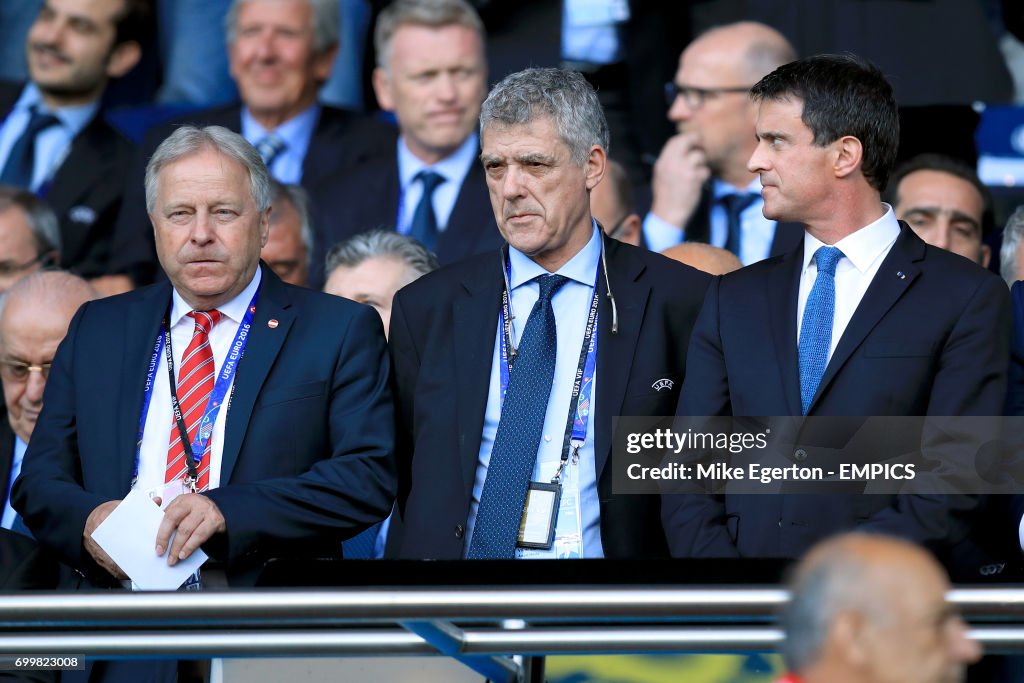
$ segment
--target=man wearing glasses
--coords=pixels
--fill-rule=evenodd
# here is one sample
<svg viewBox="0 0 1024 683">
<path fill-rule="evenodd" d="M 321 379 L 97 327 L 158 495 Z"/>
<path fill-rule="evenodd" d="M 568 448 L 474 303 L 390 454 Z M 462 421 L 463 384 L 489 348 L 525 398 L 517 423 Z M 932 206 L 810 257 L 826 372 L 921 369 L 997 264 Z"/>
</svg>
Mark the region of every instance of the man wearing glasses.
<svg viewBox="0 0 1024 683">
<path fill-rule="evenodd" d="M 64 271 L 45 271 L 29 274 L 0 296 L 0 374 L 6 406 L 6 416 L 0 422 L 0 488 L 4 495 L 0 527 L 26 533 L 26 529 L 10 504 L 10 493 L 13 483 L 20 471 L 22 460 L 42 406 L 43 393 L 52 360 L 75 312 L 85 302 L 96 298 L 96 293 L 85 280 Z"/>
<path fill-rule="evenodd" d="M 758 177 L 746 168 L 755 146 L 756 109 L 747 94 L 751 85 L 776 68 L 797 58 L 794 49 L 781 34 L 764 24 L 741 22 L 712 29 L 698 37 L 683 51 L 674 81 L 666 85 L 669 119 L 676 124 L 677 132 L 665 145 L 655 165 L 652 184 L 653 202 L 643 224 L 644 241 L 651 250 L 662 251 L 683 241 L 704 242 L 730 250 L 746 265 L 795 247 L 803 232 L 799 225 L 779 224 L 763 216 Z"/>
<path fill-rule="evenodd" d="M 61 239 L 58 219 L 50 207 L 30 192 L 10 186 L 0 185 L 0 292 L 4 292 L 22 278 L 44 267 L 60 264 Z"/>
</svg>

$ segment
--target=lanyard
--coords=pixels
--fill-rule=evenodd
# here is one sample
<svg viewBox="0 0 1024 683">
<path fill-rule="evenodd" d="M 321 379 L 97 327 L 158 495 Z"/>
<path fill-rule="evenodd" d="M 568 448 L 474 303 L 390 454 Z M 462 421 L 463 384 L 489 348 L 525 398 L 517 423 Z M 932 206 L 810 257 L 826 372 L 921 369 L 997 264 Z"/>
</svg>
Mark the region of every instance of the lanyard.
<svg viewBox="0 0 1024 683">
<path fill-rule="evenodd" d="M 255 313 L 255 306 L 259 293 L 258 288 L 248 306 L 217 377 L 213 390 L 207 402 L 194 439 L 191 443 L 192 458 L 185 458 L 188 471 L 186 481 L 193 489 L 198 481 L 197 464 L 201 463 L 202 457 L 213 431 L 213 426 L 244 351 Z M 149 407 L 152 397 L 152 390 L 157 365 L 161 351 L 165 351 L 173 414 L 182 443 L 188 443 L 187 430 L 181 413 L 173 367 L 173 356 L 168 316 L 164 316 L 147 370 L 141 415 L 137 435 L 137 449 L 132 484 L 138 479 L 144 430 Z"/>
<path fill-rule="evenodd" d="M 585 441 L 590 412 L 590 398 L 596 363 L 597 335 L 597 324 L 599 297 L 597 288 L 598 274 L 595 273 L 594 294 L 589 312 L 579 359 L 574 377 L 574 381 L 559 467 L 552 479 L 552 483 L 558 483 L 570 456 L 570 447 L 574 465 L 578 462 L 579 452 Z M 511 331 L 510 292 L 506 286 L 503 293 L 500 315 L 500 328 L 502 336 L 500 371 L 500 397 L 502 408 L 509 382 L 511 367 L 515 359 L 515 354 L 511 352 Z M 510 263 L 506 263 L 506 275 L 510 277 Z"/>
</svg>

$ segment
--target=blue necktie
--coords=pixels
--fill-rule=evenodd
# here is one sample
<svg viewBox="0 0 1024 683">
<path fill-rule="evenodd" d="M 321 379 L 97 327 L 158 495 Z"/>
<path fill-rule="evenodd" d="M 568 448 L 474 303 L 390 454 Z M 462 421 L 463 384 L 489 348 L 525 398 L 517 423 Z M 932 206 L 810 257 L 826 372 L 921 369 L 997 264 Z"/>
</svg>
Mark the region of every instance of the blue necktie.
<svg viewBox="0 0 1024 683">
<path fill-rule="evenodd" d="M 446 181 L 445 177 L 433 171 L 423 170 L 418 173 L 415 178 L 421 182 L 423 189 L 423 193 L 414 213 L 410 226 L 410 236 L 418 241 L 429 250 L 436 251 L 436 246 L 438 229 L 436 216 L 433 207 L 432 201 L 433 191 L 442 183 Z"/>
<path fill-rule="evenodd" d="M 807 300 L 802 320 L 798 343 L 800 384 L 802 411 L 805 416 L 817 390 L 826 367 L 830 350 L 835 304 L 835 272 L 838 261 L 844 256 L 839 248 L 822 246 L 816 251 L 814 257 L 817 267 L 817 275 Z"/>
<path fill-rule="evenodd" d="M 266 165 L 269 169 L 282 152 L 286 149 L 287 145 L 282 138 L 275 133 L 270 133 L 257 142 L 255 147 Z"/>
<path fill-rule="evenodd" d="M 735 193 L 721 197 L 720 201 L 726 212 L 728 233 L 725 248 L 739 257 L 741 244 L 741 214 L 760 196 L 753 193 Z"/>
<path fill-rule="evenodd" d="M 548 401 L 554 378 L 557 339 L 555 318 L 550 299 L 569 279 L 560 275 L 539 276 L 540 295 L 529 316 L 511 372 L 479 505 L 468 557 L 472 559 L 514 559 L 518 532 L 529 482 L 539 449 Z"/>
<path fill-rule="evenodd" d="M 51 113 L 40 112 L 37 108 L 32 107 L 29 121 L 25 130 L 12 147 L 6 162 L 0 175 L 0 183 L 28 189 L 31 187 L 35 162 L 35 144 L 38 134 L 46 129 L 59 124 L 59 120 Z"/>
</svg>

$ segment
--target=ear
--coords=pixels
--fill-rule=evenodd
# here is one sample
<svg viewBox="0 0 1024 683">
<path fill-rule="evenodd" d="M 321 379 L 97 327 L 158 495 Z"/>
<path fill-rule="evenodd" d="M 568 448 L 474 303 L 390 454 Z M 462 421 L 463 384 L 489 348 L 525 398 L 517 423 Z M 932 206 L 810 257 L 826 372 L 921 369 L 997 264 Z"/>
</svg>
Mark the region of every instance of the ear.
<svg viewBox="0 0 1024 683">
<path fill-rule="evenodd" d="M 835 174 L 837 178 L 845 178 L 860 168 L 863 157 L 863 147 L 860 140 L 853 136 L 844 136 L 833 143 L 835 151 L 835 158 L 833 166 Z"/>
<path fill-rule="evenodd" d="M 603 178 L 605 174 L 607 166 L 607 156 L 606 152 L 602 146 L 595 144 L 592 147 L 584 166 L 586 181 L 586 187 L 588 191 L 592 190 Z"/>
<path fill-rule="evenodd" d="M 642 220 L 639 215 L 632 213 L 623 221 L 619 241 L 636 246 L 640 246 L 642 230 Z"/>
<path fill-rule="evenodd" d="M 982 244 L 980 253 L 981 259 L 980 265 L 984 268 L 988 268 L 991 257 L 991 250 L 990 246 L 986 244 Z"/>
<path fill-rule="evenodd" d="M 315 81 L 319 84 L 325 83 L 329 80 L 339 47 L 336 43 L 332 48 L 323 52 L 313 56 L 313 76 Z"/>
<path fill-rule="evenodd" d="M 376 67 L 373 72 L 372 79 L 373 88 L 379 105 L 384 111 L 394 111 L 395 106 L 393 98 L 391 96 L 391 76 L 383 67 Z"/>
<path fill-rule="evenodd" d="M 127 73 L 138 63 L 141 58 L 141 47 L 139 43 L 135 41 L 128 41 L 115 46 L 107 61 L 106 73 L 109 78 L 119 78 Z"/>
<path fill-rule="evenodd" d="M 267 209 L 260 214 L 260 223 L 259 227 L 260 233 L 260 245 L 261 249 L 266 245 L 269 238 L 270 222 L 270 218 L 273 207 L 268 205 Z"/>
</svg>

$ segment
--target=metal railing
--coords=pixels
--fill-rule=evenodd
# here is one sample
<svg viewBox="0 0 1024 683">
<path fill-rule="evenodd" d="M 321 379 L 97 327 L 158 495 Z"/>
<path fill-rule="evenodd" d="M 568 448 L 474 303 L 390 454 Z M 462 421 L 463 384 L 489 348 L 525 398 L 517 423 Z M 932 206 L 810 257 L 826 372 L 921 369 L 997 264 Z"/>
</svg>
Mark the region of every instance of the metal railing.
<svg viewBox="0 0 1024 683">
<path fill-rule="evenodd" d="M 494 680 L 527 680 L 525 668 L 506 657 L 512 653 L 534 656 L 577 653 L 764 652 L 774 651 L 782 637 L 773 615 L 787 598 L 786 591 L 769 588 L 495 588 L 484 589 L 375 589 L 144 593 L 25 593 L 0 595 L 0 655 L 74 653 L 93 658 L 132 657 L 215 657 L 444 654 L 455 658 Z M 948 594 L 971 625 L 971 635 L 993 652 L 1024 652 L 1024 588 L 962 588 Z"/>
</svg>

